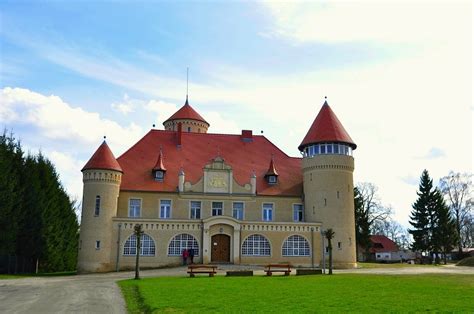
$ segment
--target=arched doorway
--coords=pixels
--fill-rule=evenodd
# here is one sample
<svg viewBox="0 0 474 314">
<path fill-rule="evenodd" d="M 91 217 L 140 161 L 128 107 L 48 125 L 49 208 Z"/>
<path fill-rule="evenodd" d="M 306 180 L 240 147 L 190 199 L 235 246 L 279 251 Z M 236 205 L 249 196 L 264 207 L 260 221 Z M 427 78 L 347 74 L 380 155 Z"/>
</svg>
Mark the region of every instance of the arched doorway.
<svg viewBox="0 0 474 314">
<path fill-rule="evenodd" d="M 217 234 L 211 237 L 211 262 L 230 262 L 230 236 L 223 234 Z"/>
</svg>

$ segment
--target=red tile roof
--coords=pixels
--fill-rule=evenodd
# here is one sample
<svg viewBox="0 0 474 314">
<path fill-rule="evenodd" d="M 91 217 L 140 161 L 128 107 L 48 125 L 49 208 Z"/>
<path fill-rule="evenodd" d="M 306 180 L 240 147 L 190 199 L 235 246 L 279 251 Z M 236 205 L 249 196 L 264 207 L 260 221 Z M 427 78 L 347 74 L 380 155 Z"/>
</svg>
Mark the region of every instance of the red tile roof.
<svg viewBox="0 0 474 314">
<path fill-rule="evenodd" d="M 369 251 L 372 253 L 381 252 L 394 252 L 399 251 L 399 249 L 396 243 L 387 237 L 383 235 L 373 235 L 369 237 L 372 244 L 372 245 Z"/>
<path fill-rule="evenodd" d="M 301 152 L 304 148 L 304 147 L 310 144 L 322 143 L 327 142 L 336 142 L 345 143 L 351 145 L 355 150 L 356 145 L 351 138 L 339 120 L 326 101 L 325 102 L 321 109 L 299 147 Z"/>
<path fill-rule="evenodd" d="M 186 101 L 184 105 L 180 109 L 164 122 L 165 123 L 168 121 L 172 120 L 185 119 L 196 120 L 204 122 L 209 125 L 209 123 L 197 112 L 189 105 L 188 100 L 187 98 Z"/>
<path fill-rule="evenodd" d="M 234 179 L 241 185 L 250 183 L 250 178 L 254 170 L 257 177 L 257 194 L 264 195 L 302 196 L 302 183 L 301 158 L 290 157 L 263 136 L 253 136 L 253 141 L 243 141 L 240 135 L 232 135 L 186 132 L 182 133 L 182 146 L 177 148 L 177 131 L 152 130 L 121 156 L 117 158 L 124 171 L 121 184 L 121 190 L 148 191 L 157 191 L 176 192 L 178 184 L 178 174 L 181 167 L 186 175 L 185 180 L 195 184 L 203 175 L 203 167 L 219 155 L 232 167 Z M 163 149 L 163 153 L 166 157 L 167 176 L 163 182 L 155 181 L 150 173 L 157 160 L 160 144 Z M 272 155 L 279 168 L 279 177 L 278 184 L 269 186 L 264 177 L 268 169 L 268 156 Z"/>
<path fill-rule="evenodd" d="M 86 164 L 81 171 L 92 169 L 100 169 L 120 171 L 122 172 L 122 168 L 115 158 L 105 140 L 99 147 L 90 159 Z"/>
</svg>

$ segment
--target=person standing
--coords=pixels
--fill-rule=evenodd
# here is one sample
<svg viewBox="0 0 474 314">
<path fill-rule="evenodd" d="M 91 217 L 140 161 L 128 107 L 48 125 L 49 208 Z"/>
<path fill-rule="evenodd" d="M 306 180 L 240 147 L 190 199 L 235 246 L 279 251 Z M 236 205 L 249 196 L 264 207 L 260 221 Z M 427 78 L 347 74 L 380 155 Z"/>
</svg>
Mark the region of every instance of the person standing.
<svg viewBox="0 0 474 314">
<path fill-rule="evenodd" d="M 190 264 L 193 264 L 193 260 L 195 253 L 193 248 L 190 248 L 189 250 Z"/>
<path fill-rule="evenodd" d="M 182 253 L 183 262 L 183 266 L 187 264 L 187 260 L 189 256 L 189 251 L 186 249 L 184 249 Z"/>
</svg>

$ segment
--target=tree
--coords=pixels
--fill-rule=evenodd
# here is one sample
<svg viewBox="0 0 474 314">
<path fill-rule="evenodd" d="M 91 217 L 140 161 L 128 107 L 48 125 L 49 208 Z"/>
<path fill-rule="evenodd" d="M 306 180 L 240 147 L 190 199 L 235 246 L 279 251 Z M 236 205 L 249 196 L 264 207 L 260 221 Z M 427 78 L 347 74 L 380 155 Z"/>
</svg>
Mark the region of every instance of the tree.
<svg viewBox="0 0 474 314">
<path fill-rule="evenodd" d="M 418 198 L 412 206 L 413 209 L 410 216 L 410 223 L 414 228 L 409 230 L 413 237 L 412 249 L 427 253 L 431 251 L 432 247 L 432 216 L 433 218 L 432 199 L 431 201 L 433 183 L 431 178 L 430 178 L 427 170 L 425 169 L 422 174 L 421 179 L 420 177 L 419 191 L 417 191 Z"/>
<path fill-rule="evenodd" d="M 459 254 L 462 254 L 462 247 L 469 247 L 473 245 L 472 226 L 474 222 L 474 215 L 472 214 L 473 202 L 473 195 L 472 174 L 451 172 L 446 176 L 440 179 L 440 188 L 447 201 L 452 214 L 455 220 L 456 228 L 458 236 L 458 243 L 457 243 Z"/>
<path fill-rule="evenodd" d="M 444 200 L 441 192 L 437 189 L 434 190 L 433 197 L 436 220 L 436 227 L 434 233 L 434 246 L 437 250 L 441 250 L 443 252 L 443 256 L 444 264 L 447 264 L 447 255 L 453 248 L 457 241 L 456 225 L 455 221 L 451 216 L 449 209 Z"/>
<path fill-rule="evenodd" d="M 354 189 L 354 205 L 355 213 L 356 241 L 356 245 L 357 257 L 359 254 L 359 248 L 364 248 L 364 258 L 366 261 L 369 251 L 371 242 L 370 241 L 370 227 L 368 213 L 364 209 L 364 203 L 361 194 L 356 186 Z"/>
<path fill-rule="evenodd" d="M 376 223 L 374 227 L 375 234 L 384 235 L 394 241 L 400 249 L 408 249 L 410 243 L 409 238 L 409 234 L 406 228 L 404 228 L 401 224 L 394 220 L 389 219 L 382 222 Z"/>
<path fill-rule="evenodd" d="M 142 224 L 136 224 L 134 227 L 134 234 L 136 237 L 136 259 L 135 274 L 135 278 L 133 279 L 140 279 L 139 274 L 139 259 L 141 247 L 141 238 L 144 233 L 144 232 L 142 229 Z"/>
<path fill-rule="evenodd" d="M 328 241 L 329 260 L 329 275 L 332 275 L 333 271 L 332 260 L 332 244 L 331 240 L 332 240 L 335 234 L 335 233 L 332 228 L 328 228 L 324 233 L 325 236 Z"/>
<path fill-rule="evenodd" d="M 381 203 L 377 194 L 378 189 L 375 185 L 371 183 L 364 182 L 362 183 L 358 183 L 356 187 L 359 193 L 358 193 L 363 205 L 361 211 L 363 216 L 366 216 L 367 222 L 369 226 L 370 232 L 373 233 L 373 229 L 374 223 L 383 221 L 387 219 L 392 213 L 391 207 L 383 206 Z"/>
</svg>

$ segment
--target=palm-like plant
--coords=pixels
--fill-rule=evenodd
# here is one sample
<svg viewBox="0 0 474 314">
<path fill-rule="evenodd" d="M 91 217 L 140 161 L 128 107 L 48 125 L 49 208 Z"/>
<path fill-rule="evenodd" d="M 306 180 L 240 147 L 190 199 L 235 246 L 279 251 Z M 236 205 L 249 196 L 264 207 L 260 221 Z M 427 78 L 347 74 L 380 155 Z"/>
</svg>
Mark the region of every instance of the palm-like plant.
<svg viewBox="0 0 474 314">
<path fill-rule="evenodd" d="M 329 260 L 329 276 L 330 274 L 331 276 L 333 267 L 332 266 L 332 244 L 331 240 L 333 239 L 335 232 L 331 229 L 333 228 L 328 228 L 324 233 L 325 236 L 328 241 Z"/>
</svg>

